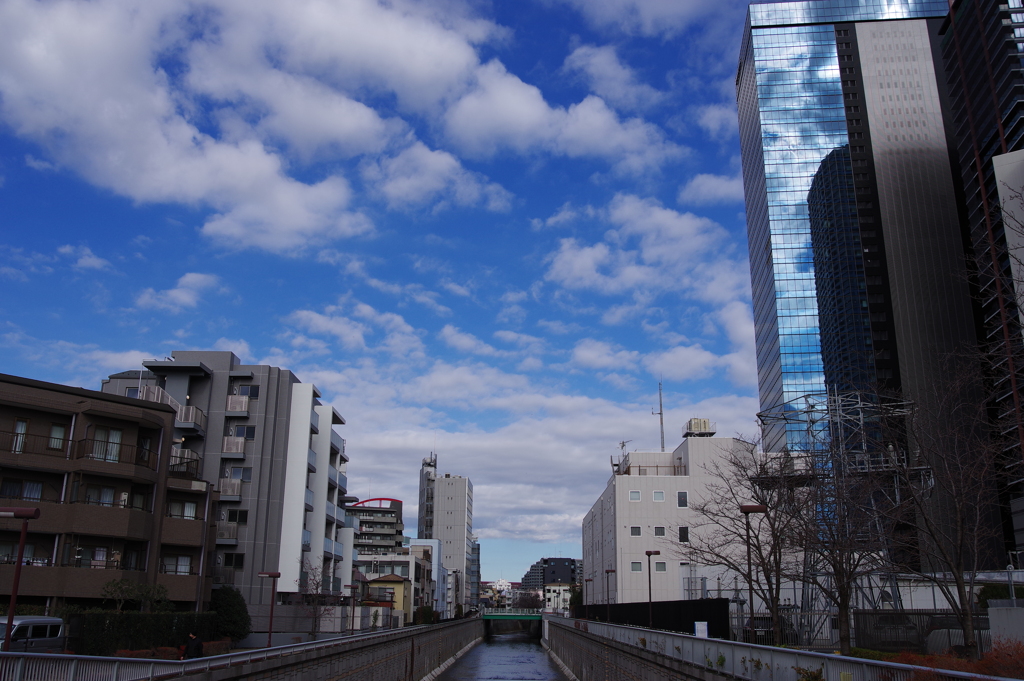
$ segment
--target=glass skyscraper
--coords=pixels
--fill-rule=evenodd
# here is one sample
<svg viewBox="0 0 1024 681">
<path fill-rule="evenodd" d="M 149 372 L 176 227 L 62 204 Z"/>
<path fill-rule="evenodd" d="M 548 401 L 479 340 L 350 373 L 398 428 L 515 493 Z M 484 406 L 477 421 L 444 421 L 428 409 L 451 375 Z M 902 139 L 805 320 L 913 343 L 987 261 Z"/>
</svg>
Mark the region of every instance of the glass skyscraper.
<svg viewBox="0 0 1024 681">
<path fill-rule="evenodd" d="M 946 0 L 807 0 L 750 4 L 736 77 L 755 322 L 760 403 L 763 411 L 797 410 L 802 403 L 819 403 L 825 392 L 863 389 L 899 392 L 925 407 L 939 384 L 945 356 L 976 343 L 950 153 L 953 131 L 948 127 L 945 76 L 936 66 L 942 23 L 949 9 Z M 765 450 L 805 449 L 806 425 L 782 419 L 766 433 Z"/>
</svg>

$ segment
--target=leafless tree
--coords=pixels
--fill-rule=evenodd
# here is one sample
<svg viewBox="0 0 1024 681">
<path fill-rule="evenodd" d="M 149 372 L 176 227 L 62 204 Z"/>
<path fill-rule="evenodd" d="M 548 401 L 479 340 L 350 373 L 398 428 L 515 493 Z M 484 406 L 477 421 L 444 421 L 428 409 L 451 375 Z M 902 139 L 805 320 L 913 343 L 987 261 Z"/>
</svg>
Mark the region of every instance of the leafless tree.
<svg viewBox="0 0 1024 681">
<path fill-rule="evenodd" d="M 337 597 L 331 593 L 329 589 L 330 575 L 325 575 L 322 565 L 314 565 L 307 559 L 302 560 L 302 573 L 297 583 L 302 601 L 302 612 L 311 619 L 311 628 L 310 633 L 314 638 L 320 632 L 324 618 L 328 615 L 336 603 Z"/>
<path fill-rule="evenodd" d="M 788 483 L 789 471 L 787 462 L 777 454 L 766 454 L 753 442 L 743 442 L 742 446 L 724 449 L 719 457 L 705 465 L 704 469 L 710 479 L 701 498 L 695 501 L 693 508 L 699 519 L 690 537 L 689 555 L 708 565 L 720 565 L 742 576 L 771 613 L 775 642 L 783 641 L 780 614 L 782 581 L 797 569 L 799 559 L 794 539 L 797 535 L 798 514 L 794 512 L 795 495 L 793 487 Z M 744 514 L 740 509 L 743 504 L 763 505 L 767 512 Z M 749 553 L 751 569 L 747 568 L 747 521 L 750 525 Z"/>
</svg>

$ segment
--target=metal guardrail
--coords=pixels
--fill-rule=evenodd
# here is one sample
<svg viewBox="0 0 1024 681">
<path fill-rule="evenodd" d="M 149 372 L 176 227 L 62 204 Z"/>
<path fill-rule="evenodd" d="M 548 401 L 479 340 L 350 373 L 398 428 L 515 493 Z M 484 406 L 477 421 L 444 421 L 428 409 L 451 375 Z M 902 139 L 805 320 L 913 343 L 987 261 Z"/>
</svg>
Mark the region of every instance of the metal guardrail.
<svg viewBox="0 0 1024 681">
<path fill-rule="evenodd" d="M 183 661 L 26 653 L 9 653 L 0 651 L 0 681 L 147 681 L 220 669 L 317 650 L 324 650 L 357 641 L 368 641 L 402 636 L 430 625 L 420 625 L 382 632 L 358 634 L 312 642 L 282 646 Z"/>
<path fill-rule="evenodd" d="M 546 617 L 544 625 L 579 630 L 626 645 L 653 652 L 717 673 L 751 681 L 799 681 L 798 668 L 815 671 L 821 669 L 828 680 L 853 679 L 860 681 L 912 681 L 914 673 L 927 673 L 929 678 L 945 680 L 980 679 L 1002 679 L 1004 678 L 829 654 L 698 637 L 679 633 L 589 621 Z"/>
</svg>

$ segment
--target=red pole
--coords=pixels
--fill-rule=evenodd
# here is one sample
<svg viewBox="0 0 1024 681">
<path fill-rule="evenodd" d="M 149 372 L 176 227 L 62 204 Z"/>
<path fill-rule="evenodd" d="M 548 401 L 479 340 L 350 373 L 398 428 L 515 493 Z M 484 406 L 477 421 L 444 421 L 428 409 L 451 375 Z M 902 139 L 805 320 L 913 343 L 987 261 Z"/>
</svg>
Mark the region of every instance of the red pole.
<svg viewBox="0 0 1024 681">
<path fill-rule="evenodd" d="M 273 628 L 274 610 L 276 602 L 276 578 L 272 578 L 272 598 L 270 606 L 270 616 L 267 648 L 272 647 L 272 638 Z"/>
<path fill-rule="evenodd" d="M 40 512 L 38 508 L 5 508 L 0 510 L 0 517 L 15 517 L 23 519 L 20 537 L 17 560 L 15 565 L 9 609 L 4 639 L 4 651 L 10 651 L 12 633 L 21 571 L 24 554 L 24 549 L 27 538 L 28 519 L 38 519 Z"/>
</svg>

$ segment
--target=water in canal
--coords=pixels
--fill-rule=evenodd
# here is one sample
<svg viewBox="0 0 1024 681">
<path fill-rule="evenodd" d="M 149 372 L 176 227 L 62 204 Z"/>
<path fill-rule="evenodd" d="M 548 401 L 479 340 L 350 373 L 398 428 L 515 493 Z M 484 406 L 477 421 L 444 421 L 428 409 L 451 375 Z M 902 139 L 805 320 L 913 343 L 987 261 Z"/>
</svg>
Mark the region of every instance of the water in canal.
<svg viewBox="0 0 1024 681">
<path fill-rule="evenodd" d="M 541 646 L 539 640 L 530 636 L 526 631 L 493 635 L 470 650 L 451 667 L 438 677 L 436 681 L 474 681 L 478 680 L 499 681 L 565 681 L 566 677 L 562 674 Z"/>
</svg>

